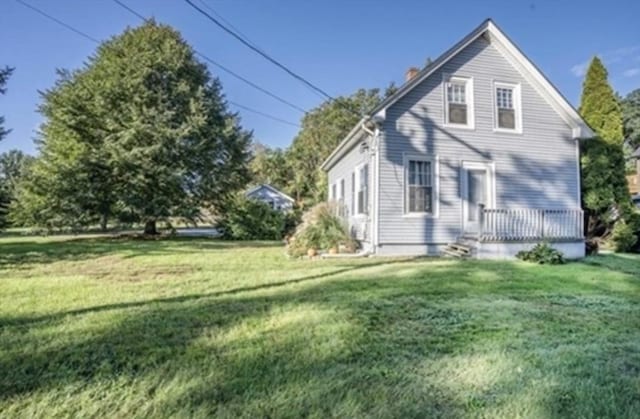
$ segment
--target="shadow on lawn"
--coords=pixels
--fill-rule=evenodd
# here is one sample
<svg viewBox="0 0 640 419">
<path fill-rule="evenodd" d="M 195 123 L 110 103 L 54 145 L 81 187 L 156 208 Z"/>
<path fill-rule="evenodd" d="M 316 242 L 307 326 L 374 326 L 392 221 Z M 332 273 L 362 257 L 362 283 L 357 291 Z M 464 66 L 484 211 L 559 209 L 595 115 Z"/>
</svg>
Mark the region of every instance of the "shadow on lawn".
<svg viewBox="0 0 640 419">
<path fill-rule="evenodd" d="M 186 254 L 201 250 L 208 250 L 238 248 L 254 248 L 277 247 L 283 245 L 276 242 L 238 242 L 192 237 L 177 237 L 158 240 L 139 240 L 114 236 L 102 237 L 80 237 L 42 242 L 22 238 L 14 241 L 8 240 L 0 242 L 0 268 L 25 269 L 38 265 L 67 261 L 82 261 L 112 255 L 119 255 L 125 259 L 146 256 L 176 255 L 182 253 Z"/>
<path fill-rule="evenodd" d="M 92 336 L 69 336 L 62 343 L 29 353 L 14 351 L 1 357 L 0 401 L 34 392 L 58 389 L 68 385 L 91 386 L 123 377 L 143 381 L 157 389 L 173 379 L 187 384 L 177 390 L 161 389 L 169 397 L 157 401 L 156 412 L 168 415 L 346 416 L 444 417 L 481 416 L 485 408 L 508 404 L 533 394 L 547 416 L 624 416 L 640 407 L 640 401 L 632 383 L 639 370 L 629 369 L 635 359 L 620 349 L 639 337 L 638 327 L 621 306 L 612 305 L 607 315 L 627 324 L 611 324 L 607 334 L 594 327 L 595 314 L 578 301 L 550 306 L 544 287 L 526 301 L 511 299 L 528 292 L 511 284 L 518 275 L 524 281 L 537 279 L 526 264 L 411 264 L 412 273 L 405 275 L 395 261 L 378 260 L 373 263 L 341 268 L 331 272 L 280 282 L 225 291 L 95 307 L 36 319 L 35 328 L 69 315 L 136 308 L 113 326 Z M 531 375 L 519 376 L 510 369 L 479 387 L 465 379 L 465 369 L 477 368 L 477 355 L 502 354 Z M 4 337 L 15 333 L 17 341 L 35 339 L 38 334 L 26 335 L 6 324 Z M 616 396 L 607 400 L 612 410 L 592 404 L 605 394 Z M 313 323 L 305 310 L 312 310 L 319 319 Z M 250 291 L 268 289 L 274 292 L 251 295 Z M 371 275 L 361 275 L 364 268 L 376 268 Z M 571 348 L 557 353 L 558 361 L 552 356 L 559 347 Z M 551 384 L 540 391 L 545 375 Z M 575 346 L 576 332 L 585 341 Z M 15 324 L 27 325 L 33 318 Z M 37 347 L 32 340 L 25 347 Z M 103 395 L 117 399 L 122 395 Z"/>
</svg>

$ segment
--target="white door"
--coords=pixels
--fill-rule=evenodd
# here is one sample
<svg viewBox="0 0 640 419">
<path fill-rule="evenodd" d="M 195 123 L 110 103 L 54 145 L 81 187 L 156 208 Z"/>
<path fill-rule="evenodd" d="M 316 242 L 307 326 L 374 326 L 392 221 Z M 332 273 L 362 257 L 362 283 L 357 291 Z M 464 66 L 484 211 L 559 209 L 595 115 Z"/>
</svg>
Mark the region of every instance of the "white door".
<svg viewBox="0 0 640 419">
<path fill-rule="evenodd" d="M 493 208 L 494 185 L 493 164 L 489 163 L 471 162 L 464 162 L 461 172 L 462 181 L 461 184 L 463 214 L 463 233 L 474 235 L 480 233 L 480 213 L 479 211 L 481 203 L 486 208 Z"/>
</svg>

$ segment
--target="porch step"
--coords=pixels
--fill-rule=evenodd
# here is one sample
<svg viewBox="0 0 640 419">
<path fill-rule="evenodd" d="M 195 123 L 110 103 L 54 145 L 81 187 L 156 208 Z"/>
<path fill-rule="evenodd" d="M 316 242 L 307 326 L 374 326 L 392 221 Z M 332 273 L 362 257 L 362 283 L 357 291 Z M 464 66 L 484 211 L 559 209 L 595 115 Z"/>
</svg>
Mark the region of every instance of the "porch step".
<svg viewBox="0 0 640 419">
<path fill-rule="evenodd" d="M 443 256 L 447 256 L 457 258 L 468 258 L 473 256 L 475 248 L 473 241 L 463 239 L 453 243 L 448 244 L 443 251 Z"/>
</svg>

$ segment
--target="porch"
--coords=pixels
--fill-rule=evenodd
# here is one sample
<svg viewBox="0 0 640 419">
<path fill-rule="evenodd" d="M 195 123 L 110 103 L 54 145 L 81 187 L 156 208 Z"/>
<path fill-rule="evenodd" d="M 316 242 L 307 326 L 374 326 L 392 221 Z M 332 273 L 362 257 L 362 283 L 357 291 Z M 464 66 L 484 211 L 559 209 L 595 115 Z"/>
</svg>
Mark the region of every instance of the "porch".
<svg viewBox="0 0 640 419">
<path fill-rule="evenodd" d="M 567 258 L 576 259 L 584 256 L 583 211 L 574 209 L 504 209 L 486 208 L 481 203 L 477 208 L 477 223 L 471 224 L 474 229 L 465 229 L 463 234 L 457 242 L 449 244 L 445 249 L 443 253 L 450 256 L 459 257 L 471 257 L 495 259 L 505 258 L 513 258 L 519 251 L 528 249 L 540 242 L 547 242 L 565 254 Z"/>
<path fill-rule="evenodd" d="M 479 224 L 476 238 L 483 242 L 544 241 L 571 241 L 584 239 L 584 232 L 583 211 L 576 209 L 491 209 L 479 204 Z"/>
</svg>

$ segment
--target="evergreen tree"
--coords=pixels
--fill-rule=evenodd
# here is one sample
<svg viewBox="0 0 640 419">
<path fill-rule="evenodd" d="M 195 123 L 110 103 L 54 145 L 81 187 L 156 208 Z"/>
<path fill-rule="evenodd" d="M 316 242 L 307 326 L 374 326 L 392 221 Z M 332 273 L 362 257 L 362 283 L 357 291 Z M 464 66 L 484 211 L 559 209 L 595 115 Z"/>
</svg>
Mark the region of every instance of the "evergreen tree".
<svg viewBox="0 0 640 419">
<path fill-rule="evenodd" d="M 608 237 L 616 219 L 628 217 L 631 213 L 631 202 L 625 179 L 625 163 L 623 151 L 623 129 L 621 108 L 612 89 L 607 80 L 607 72 L 599 58 L 595 57 L 589 66 L 583 86 L 580 109 L 580 113 L 585 120 L 595 131 L 597 137 L 586 141 L 583 145 L 581 162 L 582 168 L 583 205 L 587 211 L 588 220 L 587 233 L 588 237 Z"/>
<path fill-rule="evenodd" d="M 0 95 L 3 95 L 7 92 L 5 86 L 8 80 L 14 69 L 13 68 L 5 67 L 4 69 L 0 69 Z M 3 128 L 4 122 L 4 117 L 0 115 L 0 141 L 7 135 L 9 131 Z"/>
<path fill-rule="evenodd" d="M 624 139 L 621 106 L 608 82 L 608 73 L 602 62 L 598 57 L 594 57 L 589 66 L 585 78 L 579 111 L 585 120 L 596 132 L 600 138 L 610 143 L 617 144 L 622 144 Z"/>
<path fill-rule="evenodd" d="M 103 226 L 111 215 L 123 220 L 144 222 L 146 234 L 156 234 L 156 221 L 170 217 L 197 218 L 202 208 L 216 206 L 225 195 L 245 185 L 248 178 L 247 162 L 251 135 L 240 127 L 237 115 L 228 111 L 219 83 L 195 57 L 192 48 L 169 26 L 148 22 L 100 45 L 95 55 L 79 71 L 62 73 L 54 88 L 44 93 L 41 111 L 45 117 L 39 146 L 41 155 L 19 193 L 19 211 L 28 222 L 67 225 L 74 222 L 84 226 L 100 219 Z"/>
<path fill-rule="evenodd" d="M 33 157 L 25 154 L 21 151 L 17 150 L 11 150 L 0 155 L 0 228 L 8 226 L 8 214 L 10 205 L 15 199 L 17 185 L 25 175 L 30 166 L 33 161 Z"/>
</svg>

